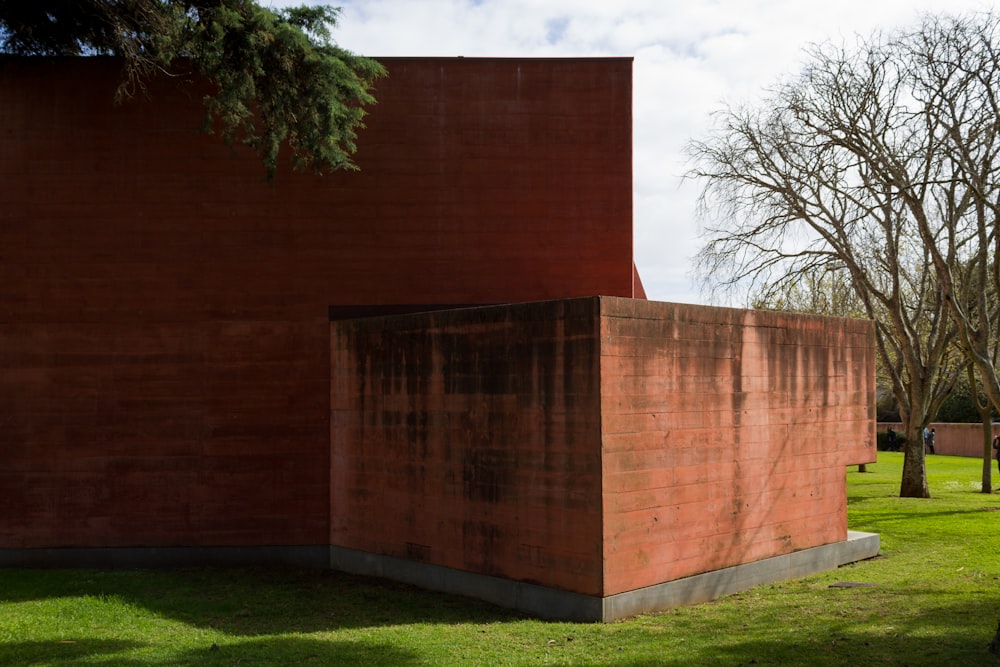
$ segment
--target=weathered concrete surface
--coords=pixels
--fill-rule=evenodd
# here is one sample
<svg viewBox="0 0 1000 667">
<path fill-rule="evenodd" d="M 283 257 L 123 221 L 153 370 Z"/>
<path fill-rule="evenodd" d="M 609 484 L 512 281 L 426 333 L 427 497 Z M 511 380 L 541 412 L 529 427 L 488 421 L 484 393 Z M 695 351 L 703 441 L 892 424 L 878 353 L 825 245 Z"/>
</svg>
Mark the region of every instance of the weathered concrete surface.
<svg viewBox="0 0 1000 667">
<path fill-rule="evenodd" d="M 846 465 L 874 461 L 874 356 L 869 322 L 784 315 L 649 302 L 609 297 L 590 298 L 337 322 L 331 325 L 331 546 L 344 549 L 603 598 L 826 545 L 846 542 Z"/>
<path fill-rule="evenodd" d="M 601 301 L 601 401 L 603 496 L 604 591 L 607 595 L 847 539 L 845 465 L 874 461 L 874 359 L 869 322 L 608 298 Z"/>
<path fill-rule="evenodd" d="M 598 334 L 599 298 L 590 298 L 332 323 L 331 511 L 331 545 L 594 595 L 602 594 L 601 429 Z"/>
</svg>

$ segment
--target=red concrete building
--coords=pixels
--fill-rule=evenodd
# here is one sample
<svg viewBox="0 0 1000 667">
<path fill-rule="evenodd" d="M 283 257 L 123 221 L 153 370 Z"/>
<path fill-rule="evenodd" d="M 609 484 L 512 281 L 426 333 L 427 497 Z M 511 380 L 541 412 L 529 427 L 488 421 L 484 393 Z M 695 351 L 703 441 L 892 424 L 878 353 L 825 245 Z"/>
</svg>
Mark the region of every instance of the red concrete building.
<svg viewBox="0 0 1000 667">
<path fill-rule="evenodd" d="M 339 367 L 345 363 L 335 319 L 448 307 L 605 297 L 644 298 L 632 261 L 631 59 L 389 59 L 359 143 L 358 170 L 322 178 L 281 170 L 270 186 L 256 157 L 202 132 L 201 91 L 187 80 L 163 79 L 121 106 L 112 101 L 122 66 L 111 59 L 0 59 L 0 346 L 0 427 L 5 459 L 0 466 L 0 564 L 279 560 L 324 565 L 353 551 L 418 563 L 448 548 L 411 539 L 412 551 L 374 541 L 338 546 L 343 537 L 344 455 L 377 441 L 337 442 Z M 563 339 L 556 337 L 536 349 L 538 385 L 525 395 L 527 412 L 514 411 L 525 436 L 542 427 L 547 447 L 570 435 L 600 446 L 586 455 L 603 482 L 573 491 L 573 506 L 606 528 L 587 537 L 604 540 L 617 506 L 605 427 L 616 420 L 604 390 L 619 374 L 603 364 L 608 340 L 589 339 L 586 377 L 548 372 Z M 458 566 L 453 557 L 433 556 L 426 565 L 599 597 L 654 579 L 631 566 L 602 574 L 604 585 L 581 584 L 591 573 L 545 582 L 533 571 Z M 852 415 L 847 449 L 822 460 L 832 465 L 864 462 L 871 428 L 854 410 L 871 404 L 864 384 L 837 392 L 836 403 L 810 405 L 818 424 L 846 410 Z M 533 402 L 549 400 L 551 383 L 588 382 L 586 423 L 549 430 Z M 846 538 L 841 519 L 830 532 L 745 552 L 758 559 Z M 423 388 L 402 348 L 371 343 L 400 380 Z M 477 324 L 451 337 L 456 361 L 476 350 Z M 493 448 L 473 468 L 486 478 L 509 463 Z M 509 419 L 509 397 L 477 409 L 475 419 Z M 526 545 L 538 568 L 561 557 Z M 461 394 L 490 396 L 491 379 L 467 386 Z M 587 326 L 607 321 L 584 299 Z M 489 497 L 488 483 L 475 476 L 468 491 Z M 836 501 L 824 501 L 823 512 L 844 515 Z M 420 339 L 443 344 L 431 327 Z M 436 368 L 433 383 L 445 382 L 446 367 Z M 399 388 L 378 378 L 388 397 Z M 732 559 L 714 559 L 709 567 L 725 567 Z M 478 545 L 491 548 L 489 527 Z"/>
</svg>

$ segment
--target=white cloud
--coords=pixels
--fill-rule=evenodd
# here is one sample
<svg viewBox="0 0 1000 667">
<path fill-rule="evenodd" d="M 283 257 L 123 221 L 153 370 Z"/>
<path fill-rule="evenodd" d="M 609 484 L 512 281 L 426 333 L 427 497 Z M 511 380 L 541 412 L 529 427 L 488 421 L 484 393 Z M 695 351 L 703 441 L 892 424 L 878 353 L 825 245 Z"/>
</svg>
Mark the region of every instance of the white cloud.
<svg viewBox="0 0 1000 667">
<path fill-rule="evenodd" d="M 709 126 L 710 114 L 726 103 L 756 98 L 766 86 L 801 69 L 806 45 L 828 41 L 849 43 L 880 28 L 888 30 L 914 23 L 920 12 L 956 12 L 983 9 L 989 5 L 979 0 L 842 0 L 838 3 L 810 3 L 792 0 L 530 0 L 340 0 L 343 11 L 335 37 L 342 47 L 370 56 L 634 56 L 634 165 L 636 261 L 650 299 L 703 303 L 690 282 L 691 259 L 698 248 L 695 203 L 699 188 L 680 179 L 685 169 L 684 146 L 690 139 L 702 136 Z M 272 6 L 297 5 L 301 1 L 274 0 Z"/>
</svg>

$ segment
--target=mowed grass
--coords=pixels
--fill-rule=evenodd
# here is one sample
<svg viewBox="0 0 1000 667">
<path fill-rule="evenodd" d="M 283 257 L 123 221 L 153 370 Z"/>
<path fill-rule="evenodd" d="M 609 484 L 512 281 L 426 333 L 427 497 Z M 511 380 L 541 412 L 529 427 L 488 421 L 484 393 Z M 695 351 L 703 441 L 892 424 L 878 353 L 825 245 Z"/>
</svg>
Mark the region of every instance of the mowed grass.
<svg viewBox="0 0 1000 667">
<path fill-rule="evenodd" d="M 281 569 L 195 569 L 175 571 L 0 570 L 0 665 L 21 665 L 809 665 L 1000 665 L 987 648 L 1000 620 L 1000 494 L 980 494 L 981 460 L 942 456 L 927 457 L 932 499 L 898 499 L 902 454 L 882 453 L 866 474 L 847 469 L 850 528 L 882 534 L 882 554 L 878 558 L 814 576 L 757 588 L 711 603 L 642 616 L 613 624 L 581 624 L 539 621 L 482 603 L 375 580 L 328 572 Z"/>
</svg>

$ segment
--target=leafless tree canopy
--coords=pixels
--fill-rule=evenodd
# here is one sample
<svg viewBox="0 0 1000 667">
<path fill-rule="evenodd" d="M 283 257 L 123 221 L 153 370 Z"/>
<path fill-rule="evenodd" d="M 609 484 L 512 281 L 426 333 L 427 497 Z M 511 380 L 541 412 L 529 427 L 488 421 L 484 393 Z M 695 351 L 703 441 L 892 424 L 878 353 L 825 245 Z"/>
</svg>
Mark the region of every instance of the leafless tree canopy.
<svg viewBox="0 0 1000 667">
<path fill-rule="evenodd" d="M 709 285 L 746 288 L 767 299 L 810 276 L 838 274 L 853 291 L 865 314 L 876 322 L 878 352 L 900 406 L 909 440 L 900 495 L 928 497 L 920 433 L 967 364 L 974 364 L 995 407 L 1000 407 L 995 355 L 1000 279 L 996 262 L 1000 205 L 1000 97 L 1000 19 L 991 13 L 962 16 L 926 16 L 914 30 L 863 38 L 853 47 L 822 45 L 808 49 L 806 65 L 798 76 L 776 86 L 761 105 L 728 108 L 718 114 L 716 128 L 706 139 L 690 142 L 691 177 L 701 180 L 704 245 L 699 255 L 699 271 Z"/>
</svg>

